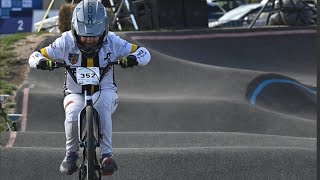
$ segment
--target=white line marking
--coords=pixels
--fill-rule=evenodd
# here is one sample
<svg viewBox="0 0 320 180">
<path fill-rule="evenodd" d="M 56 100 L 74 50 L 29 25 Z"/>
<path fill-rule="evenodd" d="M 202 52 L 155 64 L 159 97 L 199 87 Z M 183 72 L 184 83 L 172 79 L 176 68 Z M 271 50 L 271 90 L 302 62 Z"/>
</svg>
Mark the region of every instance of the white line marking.
<svg viewBox="0 0 320 180">
<path fill-rule="evenodd" d="M 318 32 L 315 30 L 291 30 L 287 31 L 270 31 L 250 32 L 230 33 L 215 33 L 209 34 L 189 35 L 159 35 L 139 36 L 132 36 L 131 38 L 135 40 L 178 40 L 195 39 L 199 39 L 218 38 L 224 38 L 243 37 L 263 36 L 283 35 L 302 34 L 312 34 Z"/>
<path fill-rule="evenodd" d="M 25 88 L 23 92 L 24 93 L 23 98 L 23 103 L 22 112 L 23 116 L 21 122 L 21 131 L 24 132 L 26 131 L 27 123 L 27 116 L 28 104 L 29 88 Z"/>
<path fill-rule="evenodd" d="M 25 132 L 26 128 L 27 118 L 27 112 L 28 100 L 29 88 L 25 88 L 23 91 L 23 95 L 22 114 L 23 114 L 21 122 L 21 131 L 24 132 Z M 14 144 L 17 136 L 17 132 L 15 131 L 11 131 L 10 134 L 10 136 L 7 144 L 6 147 L 13 147 Z"/>
<path fill-rule="evenodd" d="M 17 133 L 16 131 L 11 131 L 10 134 L 10 136 L 7 144 L 6 147 L 13 147 L 14 143 L 16 139 Z"/>
</svg>

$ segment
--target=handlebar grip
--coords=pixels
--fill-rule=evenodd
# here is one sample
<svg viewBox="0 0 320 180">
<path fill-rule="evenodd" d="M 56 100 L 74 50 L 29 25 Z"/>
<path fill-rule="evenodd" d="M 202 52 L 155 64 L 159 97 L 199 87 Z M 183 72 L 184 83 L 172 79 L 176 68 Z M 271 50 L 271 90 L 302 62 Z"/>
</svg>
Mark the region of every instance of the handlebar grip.
<svg viewBox="0 0 320 180">
<path fill-rule="evenodd" d="M 63 62 L 55 61 L 54 64 L 54 68 L 66 67 L 70 67 L 70 65 L 66 65 L 65 62 Z"/>
</svg>

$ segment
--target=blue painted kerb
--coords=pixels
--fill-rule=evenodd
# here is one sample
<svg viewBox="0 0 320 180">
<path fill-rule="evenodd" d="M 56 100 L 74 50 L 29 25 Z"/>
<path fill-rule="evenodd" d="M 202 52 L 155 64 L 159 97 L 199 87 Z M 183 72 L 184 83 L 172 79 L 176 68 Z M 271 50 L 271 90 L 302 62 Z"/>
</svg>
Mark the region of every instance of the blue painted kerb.
<svg viewBox="0 0 320 180">
<path fill-rule="evenodd" d="M 310 89 L 302 84 L 295 81 L 290 80 L 286 79 L 268 79 L 270 80 L 266 80 L 259 84 L 259 85 L 255 90 L 252 95 L 250 99 L 250 103 L 254 105 L 256 104 L 256 99 L 260 92 L 267 86 L 273 83 L 286 83 L 296 85 L 306 90 L 308 90 L 306 91 L 313 94 L 317 94 L 317 92 L 313 90 Z"/>
</svg>

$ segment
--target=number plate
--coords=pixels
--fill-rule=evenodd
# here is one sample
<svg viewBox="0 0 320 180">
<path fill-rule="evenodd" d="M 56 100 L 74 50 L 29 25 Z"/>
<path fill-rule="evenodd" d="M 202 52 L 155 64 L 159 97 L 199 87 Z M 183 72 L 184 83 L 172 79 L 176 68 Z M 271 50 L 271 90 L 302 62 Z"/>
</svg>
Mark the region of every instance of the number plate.
<svg viewBox="0 0 320 180">
<path fill-rule="evenodd" d="M 97 85 L 99 84 L 100 74 L 99 67 L 78 67 L 76 71 L 77 83 L 80 85 Z"/>
</svg>

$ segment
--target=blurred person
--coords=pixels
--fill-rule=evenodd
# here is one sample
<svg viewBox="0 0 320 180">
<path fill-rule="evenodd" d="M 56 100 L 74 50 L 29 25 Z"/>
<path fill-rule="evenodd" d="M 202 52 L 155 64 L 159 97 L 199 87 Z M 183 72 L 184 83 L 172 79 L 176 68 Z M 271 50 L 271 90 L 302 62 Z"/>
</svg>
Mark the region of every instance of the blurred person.
<svg viewBox="0 0 320 180">
<path fill-rule="evenodd" d="M 124 68 L 136 66 L 144 66 L 150 61 L 151 55 L 147 49 L 131 43 L 121 38 L 114 33 L 109 31 L 108 23 L 108 17 L 106 13 L 105 8 L 101 2 L 94 0 L 83 0 L 76 6 L 72 16 L 71 25 L 71 30 L 65 32 L 50 45 L 32 53 L 29 58 L 30 67 L 43 70 L 53 70 L 54 60 L 62 58 L 67 65 L 87 67 L 105 67 L 108 62 L 113 62 L 118 61 L 120 66 Z M 113 65 L 105 76 L 101 83 L 101 90 L 96 86 L 93 95 L 94 108 L 98 111 L 100 118 L 101 129 L 103 136 L 100 147 L 102 170 L 102 175 L 112 175 L 117 169 L 117 164 L 113 157 L 112 142 L 112 115 L 116 109 L 118 104 L 117 87 L 115 83 Z M 77 167 L 76 163 L 78 156 L 79 147 L 78 134 L 78 113 L 84 108 L 85 102 L 82 87 L 72 80 L 70 75 L 66 72 L 64 86 L 64 99 L 63 104 L 65 112 L 66 155 L 60 166 L 60 172 L 70 175 L 77 171 Z"/>
</svg>

